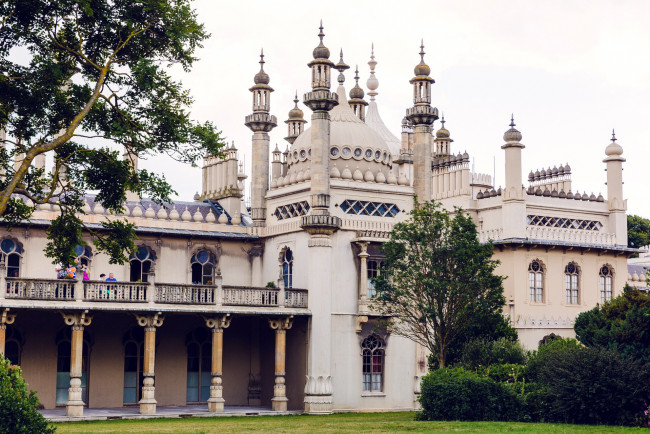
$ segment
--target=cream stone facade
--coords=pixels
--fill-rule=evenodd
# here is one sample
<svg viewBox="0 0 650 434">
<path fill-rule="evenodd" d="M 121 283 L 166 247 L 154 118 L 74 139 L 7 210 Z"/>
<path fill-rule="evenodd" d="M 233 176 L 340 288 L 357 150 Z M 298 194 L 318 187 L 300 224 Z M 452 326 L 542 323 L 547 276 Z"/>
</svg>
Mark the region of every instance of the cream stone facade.
<svg viewBox="0 0 650 434">
<path fill-rule="evenodd" d="M 89 265 L 90 280 L 56 278 L 50 261 L 44 256 L 45 230 L 57 211 L 50 205 L 39 206 L 31 221 L 2 232 L 0 274 L 0 351 L 22 366 L 25 377 L 47 409 L 65 405 L 68 416 L 81 416 L 85 408 L 138 406 L 143 414 L 155 414 L 157 406 L 205 403 L 210 412 L 221 413 L 229 406 L 269 407 L 276 411 L 299 410 L 314 414 L 336 411 L 412 409 L 418 406 L 419 380 L 428 368 L 424 349 L 380 326 L 380 317 L 369 307 L 373 291 L 370 279 L 381 271 L 381 246 L 396 223 L 406 220 L 414 199 L 439 201 L 449 210 L 458 205 L 471 214 L 479 229 L 481 242 L 493 241 L 500 274 L 506 276 L 504 312 L 518 331 L 521 341 L 532 349 L 546 333 L 570 336 L 576 315 L 620 293 L 627 279 L 627 257 L 637 251 L 627 248 L 625 204 L 622 187 L 622 149 L 614 139 L 606 148 L 607 196 L 573 192 L 570 166 L 530 172 L 526 187 L 520 155 L 526 150 L 513 119 L 504 136 L 505 186 L 496 189 L 489 175 L 471 172 L 468 154 L 455 153 L 449 129 L 433 127 L 439 110 L 432 106 L 430 73 L 423 46 L 412 78 L 413 102 L 395 136 L 379 116 L 375 56 L 370 56 L 369 104 L 358 79 L 347 97 L 342 52 L 338 64 L 332 63 L 322 30 L 310 63 L 312 87 L 302 99 L 313 114 L 308 128 L 297 95 L 287 120 L 287 151 L 271 150 L 268 133 L 279 124 L 271 112 L 270 76 L 263 71 L 264 57 L 251 89 L 254 111 L 244 119 L 252 134 L 251 210 L 243 200 L 246 178 L 233 143 L 223 159 L 205 156 L 201 191 L 192 201 L 161 205 L 129 195 L 124 215 L 110 215 L 88 195 L 81 219 L 96 228 L 103 219 L 126 218 L 137 226 L 137 250 L 123 267 L 110 264 L 106 255 L 96 252 L 91 235 L 77 251 L 81 262 Z M 337 90 L 331 92 L 331 69 L 339 70 Z M 99 280 L 100 274 L 113 272 L 117 281 Z M 124 155 L 135 165 L 136 156 Z"/>
</svg>

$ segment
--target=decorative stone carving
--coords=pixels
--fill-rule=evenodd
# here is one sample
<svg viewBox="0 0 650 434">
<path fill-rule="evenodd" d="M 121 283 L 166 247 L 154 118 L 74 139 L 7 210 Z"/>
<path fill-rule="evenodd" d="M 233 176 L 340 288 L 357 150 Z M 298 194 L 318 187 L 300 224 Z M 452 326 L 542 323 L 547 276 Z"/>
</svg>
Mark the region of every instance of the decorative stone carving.
<svg viewBox="0 0 650 434">
<path fill-rule="evenodd" d="M 314 376 L 306 375 L 305 396 L 304 402 L 305 406 L 305 412 L 312 414 L 327 414 L 332 413 L 333 407 L 332 391 L 333 391 L 331 376 Z"/>
</svg>

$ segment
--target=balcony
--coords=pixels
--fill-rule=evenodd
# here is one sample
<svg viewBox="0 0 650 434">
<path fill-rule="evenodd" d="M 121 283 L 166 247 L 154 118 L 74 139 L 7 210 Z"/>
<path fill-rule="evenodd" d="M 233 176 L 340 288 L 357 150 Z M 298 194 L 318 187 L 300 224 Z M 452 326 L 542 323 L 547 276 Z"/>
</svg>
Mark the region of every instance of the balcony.
<svg viewBox="0 0 650 434">
<path fill-rule="evenodd" d="M 107 310 L 162 310 L 212 312 L 246 311 L 254 307 L 265 312 L 273 312 L 279 309 L 302 310 L 304 314 L 308 306 L 308 290 L 292 288 L 288 289 L 244 286 L 179 284 L 171 283 L 158 283 L 91 281 L 81 281 L 65 279 L 12 278 L 8 277 L 0 280 L 0 293 L 0 305 L 17 303 L 16 306 L 45 307 L 54 303 L 57 308 L 89 308 Z"/>
</svg>

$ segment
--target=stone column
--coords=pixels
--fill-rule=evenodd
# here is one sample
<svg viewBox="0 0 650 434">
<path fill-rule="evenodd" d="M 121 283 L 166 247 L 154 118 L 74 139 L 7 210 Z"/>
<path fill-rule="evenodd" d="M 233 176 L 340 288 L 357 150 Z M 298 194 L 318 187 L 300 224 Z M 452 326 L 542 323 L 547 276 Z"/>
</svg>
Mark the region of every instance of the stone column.
<svg viewBox="0 0 650 434">
<path fill-rule="evenodd" d="M 367 307 L 368 300 L 367 299 L 368 288 L 367 269 L 367 259 L 369 256 L 367 250 L 369 243 L 367 242 L 359 242 L 356 244 L 360 247 L 361 251 L 358 255 L 360 259 L 359 300 L 358 298 L 358 313 L 367 313 L 368 308 Z"/>
<path fill-rule="evenodd" d="M 505 157 L 505 188 L 502 194 L 503 236 L 504 239 L 513 238 L 526 238 L 526 206 L 524 189 L 522 183 L 522 150 L 526 147 L 519 142 L 522 138 L 522 134 L 515 127 L 514 120 L 512 117 L 510 125 L 510 129 L 504 133 L 504 140 L 506 143 L 501 147 L 504 151 Z"/>
<path fill-rule="evenodd" d="M 16 314 L 9 314 L 10 308 L 4 308 L 1 313 L 0 320 L 0 357 L 5 355 L 6 331 L 6 325 L 13 324 L 15 320 Z"/>
<path fill-rule="evenodd" d="M 224 404 L 222 379 L 223 363 L 223 330 L 229 327 L 231 320 L 229 313 L 210 318 L 205 317 L 206 326 L 212 330 L 212 360 L 211 373 L 212 377 L 210 389 L 210 397 L 208 400 L 208 411 L 214 413 L 224 413 Z"/>
<path fill-rule="evenodd" d="M 286 373 L 286 331 L 292 327 L 293 316 L 289 316 L 276 319 L 269 319 L 269 324 L 271 328 L 275 330 L 275 375 L 274 396 L 272 399 L 272 407 L 273 411 L 279 411 L 283 412 L 287 411 L 287 403 L 285 379 Z"/>
<path fill-rule="evenodd" d="M 66 404 L 66 415 L 70 417 L 82 417 L 84 404 L 82 397 L 81 379 L 82 373 L 83 341 L 83 333 L 84 327 L 91 324 L 92 317 L 88 316 L 88 310 L 78 313 L 62 313 L 66 325 L 72 326 L 71 347 L 70 374 L 69 398 Z"/>
<path fill-rule="evenodd" d="M 7 291 L 6 276 L 6 263 L 4 262 L 0 262 L 0 300 L 2 300 L 6 298 Z"/>
<path fill-rule="evenodd" d="M 155 368 L 154 370 L 155 357 L 156 328 L 163 324 L 164 318 L 159 311 L 157 314 L 143 315 L 135 315 L 139 325 L 144 328 L 145 332 L 144 341 L 144 358 L 143 375 L 144 377 L 142 389 L 142 397 L 139 402 L 141 414 L 156 414 L 155 385 L 154 387 Z"/>
</svg>

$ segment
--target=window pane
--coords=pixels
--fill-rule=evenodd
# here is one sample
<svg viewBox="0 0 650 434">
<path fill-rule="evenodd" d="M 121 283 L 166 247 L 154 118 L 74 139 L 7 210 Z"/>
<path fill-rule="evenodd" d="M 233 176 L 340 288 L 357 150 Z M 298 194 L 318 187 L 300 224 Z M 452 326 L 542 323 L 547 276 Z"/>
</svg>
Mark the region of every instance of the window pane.
<svg viewBox="0 0 650 434">
<path fill-rule="evenodd" d="M 137 401 L 137 389 L 132 387 L 126 388 L 125 386 L 123 393 L 123 402 L 126 403 L 136 403 Z"/>
</svg>

